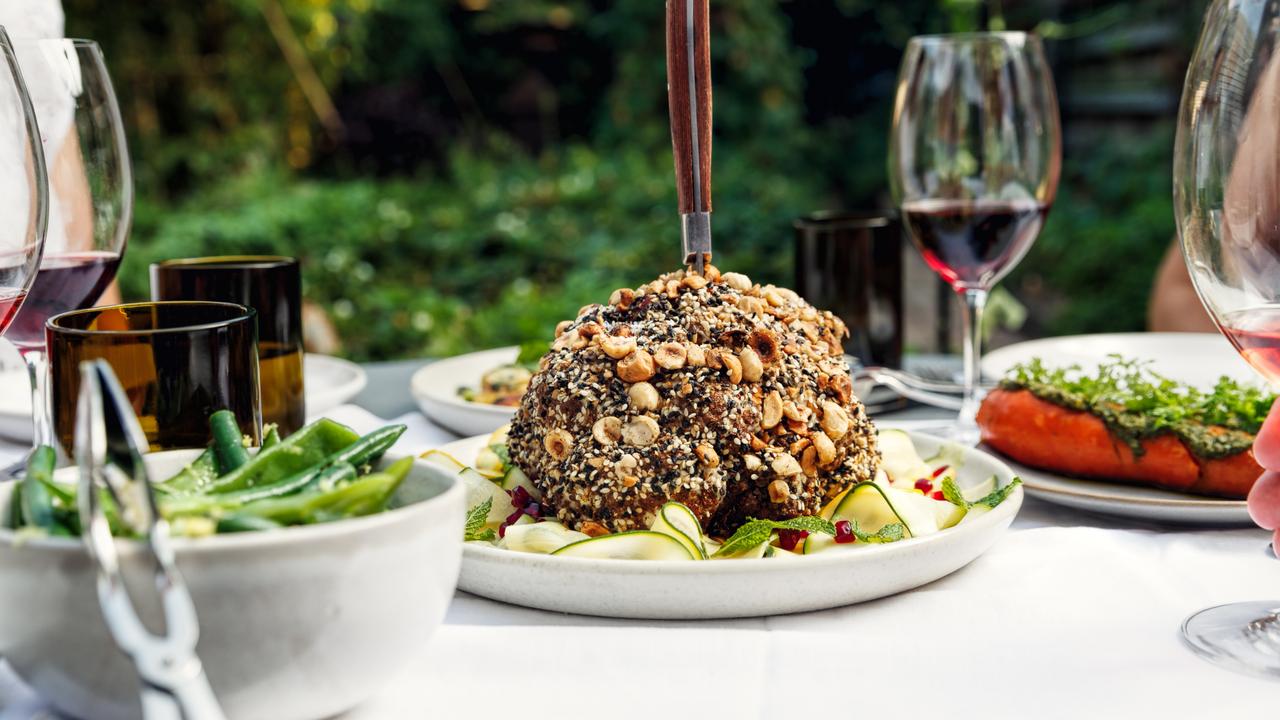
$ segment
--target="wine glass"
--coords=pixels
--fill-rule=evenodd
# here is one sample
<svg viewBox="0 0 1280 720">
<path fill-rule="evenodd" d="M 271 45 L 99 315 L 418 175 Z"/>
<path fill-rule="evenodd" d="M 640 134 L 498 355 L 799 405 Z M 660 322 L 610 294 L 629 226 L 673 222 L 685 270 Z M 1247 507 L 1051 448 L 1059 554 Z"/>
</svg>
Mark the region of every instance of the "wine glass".
<svg viewBox="0 0 1280 720">
<path fill-rule="evenodd" d="M 1179 116 L 1174 163 L 1175 212 L 1185 260 L 1197 292 L 1219 328 L 1252 367 L 1273 385 L 1280 387 L 1280 53 L 1280 12 L 1275 3 L 1261 0 L 1217 0 L 1208 8 L 1202 33 L 1187 74 Z M 1193 650 L 1210 661 L 1242 672 L 1280 678 L 1280 604 L 1280 600 L 1232 603 L 1200 611 L 1183 622 L 1183 637 Z"/>
<path fill-rule="evenodd" d="M 16 346 L 27 367 L 31 381 L 34 444 L 58 447 L 49 417 L 45 323 L 51 316 L 93 305 L 113 280 L 126 243 L 133 207 L 133 184 L 122 119 L 101 51 L 93 40 L 57 39 L 16 43 L 19 61 L 30 85 L 49 167 L 50 221 L 41 267 L 8 332 L 8 339 Z"/>
<path fill-rule="evenodd" d="M 979 440 L 976 418 L 979 402 L 981 319 L 988 293 L 1025 255 L 1042 228 L 1058 186 L 1061 150 L 1058 106 L 1052 77 L 1039 38 L 1024 33 L 1003 32 L 923 36 L 910 40 L 899 72 L 890 142 L 889 171 L 892 192 L 908 231 L 927 263 L 964 300 L 964 392 L 962 408 L 950 439 L 972 445 Z"/>
<path fill-rule="evenodd" d="M 4 28 L 0 25 L 0 169 L 0 216 L 6 220 L 0 227 L 0 335 L 3 335 L 21 307 L 39 267 L 48 221 L 47 175 L 36 115 L 14 48 Z"/>
</svg>

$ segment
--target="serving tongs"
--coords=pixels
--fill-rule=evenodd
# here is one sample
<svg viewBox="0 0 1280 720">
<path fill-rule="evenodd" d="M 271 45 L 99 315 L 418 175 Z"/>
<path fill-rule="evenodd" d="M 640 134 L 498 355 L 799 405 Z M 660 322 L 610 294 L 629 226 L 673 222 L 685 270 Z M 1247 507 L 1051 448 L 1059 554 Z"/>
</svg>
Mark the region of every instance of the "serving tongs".
<svg viewBox="0 0 1280 720">
<path fill-rule="evenodd" d="M 668 97 L 677 191 L 681 225 L 683 263 L 702 273 L 704 264 L 710 262 L 712 253 L 710 222 L 711 204 L 711 151 L 712 95 L 709 44 L 709 0 L 666 0 L 666 42 Z"/>
<path fill-rule="evenodd" d="M 103 616 L 116 644 L 134 663 L 140 680 L 143 715 L 148 720 L 221 720 L 225 717 L 212 691 L 195 651 L 199 633 L 198 620 L 189 592 L 175 564 L 167 521 L 160 514 L 141 452 L 149 446 L 130 403 L 109 365 L 103 360 L 82 362 L 76 424 L 75 455 L 80 471 L 78 499 L 83 541 L 97 568 L 97 592 Z M 104 489 L 118 510 L 119 521 L 141 537 L 151 557 L 154 581 L 164 616 L 165 634 L 153 634 L 139 618 L 125 584 L 114 539 L 99 490 Z"/>
</svg>

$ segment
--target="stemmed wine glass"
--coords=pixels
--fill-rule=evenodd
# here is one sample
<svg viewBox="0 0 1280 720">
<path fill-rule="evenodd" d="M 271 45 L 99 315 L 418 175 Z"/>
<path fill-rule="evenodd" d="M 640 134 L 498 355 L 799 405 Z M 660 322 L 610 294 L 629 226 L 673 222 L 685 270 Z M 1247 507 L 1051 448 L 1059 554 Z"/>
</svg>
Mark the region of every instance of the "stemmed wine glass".
<svg viewBox="0 0 1280 720">
<path fill-rule="evenodd" d="M 39 271 L 6 337 L 16 346 L 29 370 L 32 392 L 34 444 L 58 447 L 49 417 L 45 323 L 51 316 L 93 305 L 115 277 L 130 226 L 133 204 L 132 175 L 121 116 L 101 51 L 94 41 L 60 38 L 17 43 L 18 59 L 31 87 L 49 168 L 50 219 L 44 254 Z"/>
<path fill-rule="evenodd" d="M 24 301 L 39 266 L 48 222 L 47 174 L 36 115 L 12 44 L 4 28 L 0 26 L 0 169 L 0 215 L 5 221 L 0 227 L 0 336 L 4 334 Z"/>
<path fill-rule="evenodd" d="M 1058 106 L 1052 77 L 1039 38 L 1024 33 L 1000 32 L 915 37 L 908 44 L 898 78 L 889 153 L 889 174 L 893 195 L 908 231 L 927 263 L 964 300 L 964 399 L 951 439 L 970 445 L 978 442 L 976 419 L 979 402 L 981 319 L 988 293 L 1024 256 L 1039 233 L 1055 196 L 1059 177 L 1061 150 Z"/>
<path fill-rule="evenodd" d="M 1197 292 L 1219 328 L 1252 367 L 1274 386 L 1280 387 L 1280 53 L 1280 9 L 1272 0 L 1217 0 L 1208 8 L 1202 33 L 1186 77 L 1179 118 L 1174 163 L 1175 212 L 1186 263 Z M 1203 610 L 1187 618 L 1182 635 L 1194 651 L 1212 662 L 1243 672 L 1280 678 L 1280 599 L 1269 601 L 1233 603 Z"/>
</svg>

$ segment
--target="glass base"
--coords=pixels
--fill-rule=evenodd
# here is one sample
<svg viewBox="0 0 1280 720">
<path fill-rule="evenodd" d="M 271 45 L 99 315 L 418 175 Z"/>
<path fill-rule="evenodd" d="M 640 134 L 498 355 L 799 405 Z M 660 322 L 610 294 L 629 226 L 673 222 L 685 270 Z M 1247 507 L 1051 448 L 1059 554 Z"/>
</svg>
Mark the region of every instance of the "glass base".
<svg viewBox="0 0 1280 720">
<path fill-rule="evenodd" d="M 1280 681 L 1280 601 L 1257 601 L 1227 604 L 1202 610 L 1189 616 L 1182 624 L 1182 637 L 1192 651 L 1211 663 L 1236 672 Z"/>
</svg>

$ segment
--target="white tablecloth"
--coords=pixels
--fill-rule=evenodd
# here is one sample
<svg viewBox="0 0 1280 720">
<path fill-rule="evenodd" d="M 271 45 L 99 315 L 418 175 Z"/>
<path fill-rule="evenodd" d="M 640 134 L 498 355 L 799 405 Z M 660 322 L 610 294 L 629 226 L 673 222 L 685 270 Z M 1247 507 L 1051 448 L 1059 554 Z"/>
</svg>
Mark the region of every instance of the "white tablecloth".
<svg viewBox="0 0 1280 720">
<path fill-rule="evenodd" d="M 801 615 L 713 622 L 626 621 L 558 614 L 515 607 L 459 593 L 432 644 L 379 695 L 348 715 L 351 719 L 418 718 L 613 718 L 676 719 L 809 717 L 1062 718 L 1220 718 L 1271 717 L 1280 709 L 1280 683 L 1233 674 L 1205 663 L 1184 648 L 1177 633 L 1181 620 L 1196 609 L 1237 600 L 1280 599 L 1280 564 L 1267 553 L 1267 534 L 1259 530 L 1189 531 L 1089 516 L 1028 498 L 1012 530 L 992 550 L 961 571 L 915 591 L 860 605 Z M 40 717 L 40 702 L 0 663 L 0 720 Z M 400 447 L 416 451 L 454 438 L 416 413 L 397 419 L 411 426 Z M 359 408 L 347 407 L 327 414 L 364 431 L 384 422 Z"/>
</svg>

